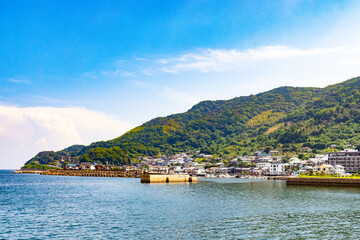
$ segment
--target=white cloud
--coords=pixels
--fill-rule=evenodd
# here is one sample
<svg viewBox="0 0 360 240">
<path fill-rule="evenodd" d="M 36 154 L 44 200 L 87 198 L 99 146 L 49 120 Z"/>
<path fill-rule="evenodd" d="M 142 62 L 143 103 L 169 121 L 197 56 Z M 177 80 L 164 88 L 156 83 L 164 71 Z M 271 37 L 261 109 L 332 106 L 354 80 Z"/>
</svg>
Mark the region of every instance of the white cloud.
<svg viewBox="0 0 360 240">
<path fill-rule="evenodd" d="M 153 85 L 147 82 L 134 80 L 129 80 L 127 81 L 137 87 L 142 88 L 151 88 L 152 86 Z"/>
<path fill-rule="evenodd" d="M 17 168 L 21 167 L 23 163 L 40 151 L 49 150 L 59 150 L 74 144 L 88 144 L 94 141 L 105 140 L 111 139 L 119 136 L 134 127 L 134 125 L 126 122 L 120 121 L 112 117 L 100 112 L 93 111 L 78 107 L 59 108 L 49 107 L 31 107 L 27 108 L 8 106 L 0 106 L 0 168 Z"/>
<path fill-rule="evenodd" d="M 12 78 L 8 79 L 9 82 L 16 83 L 30 84 L 32 82 L 28 79 L 30 78 L 24 77 L 14 77 L 16 78 Z"/>
<path fill-rule="evenodd" d="M 285 85 L 296 86 L 324 86 L 349 79 L 360 75 L 360 27 L 359 23 L 360 19 L 360 1 L 350 1 L 344 9 L 338 9 L 333 14 L 331 19 L 327 16 L 313 23 L 314 28 L 304 26 L 304 28 L 294 32 L 287 31 L 272 39 L 263 39 L 270 44 L 255 48 L 241 49 L 202 49 L 184 54 L 156 60 L 157 69 L 174 78 L 197 79 L 188 81 L 192 86 L 201 79 L 205 79 L 201 82 L 203 88 L 208 94 L 207 98 L 221 95 L 224 99 L 233 96 L 237 96 L 241 93 L 254 93 Z M 286 6 L 292 12 L 293 4 L 298 5 L 301 1 L 295 1 Z"/>
<path fill-rule="evenodd" d="M 100 74 L 105 76 L 108 77 L 116 77 L 120 76 L 125 77 L 135 77 L 136 75 L 134 73 L 122 70 L 116 69 L 118 70 L 101 71 Z"/>
<path fill-rule="evenodd" d="M 273 61 L 285 60 L 290 64 L 299 59 L 306 58 L 310 60 L 314 57 L 323 57 L 336 59 L 340 56 L 350 55 L 350 57 L 358 59 L 359 48 L 345 48 L 341 47 L 333 48 L 317 48 L 303 49 L 286 46 L 266 46 L 258 48 L 241 51 L 234 49 L 229 50 L 213 49 L 209 49 L 203 50 L 197 53 L 191 53 L 185 54 L 177 58 L 161 59 L 157 61 L 164 65 L 161 69 L 163 72 L 176 73 L 188 71 L 197 71 L 206 73 L 211 72 L 219 72 L 241 70 L 250 65 L 259 64 L 266 62 L 273 65 Z"/>
</svg>

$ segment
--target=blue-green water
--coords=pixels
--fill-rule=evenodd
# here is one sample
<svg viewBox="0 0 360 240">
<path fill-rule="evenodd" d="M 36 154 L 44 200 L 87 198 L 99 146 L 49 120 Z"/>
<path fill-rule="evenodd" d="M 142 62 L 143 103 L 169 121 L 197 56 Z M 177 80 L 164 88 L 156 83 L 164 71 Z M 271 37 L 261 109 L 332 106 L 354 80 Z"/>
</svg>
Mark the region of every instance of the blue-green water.
<svg viewBox="0 0 360 240">
<path fill-rule="evenodd" d="M 203 180 L 196 184 L 140 184 L 140 179 L 112 178 L 95 178 L 14 174 L 9 171 L 0 171 L 0 239 L 26 239 L 30 238 L 43 239 L 250 239 L 358 239 L 360 232 L 360 188 L 313 187 L 305 186 L 286 186 L 283 181 L 249 180 L 231 179 Z"/>
</svg>

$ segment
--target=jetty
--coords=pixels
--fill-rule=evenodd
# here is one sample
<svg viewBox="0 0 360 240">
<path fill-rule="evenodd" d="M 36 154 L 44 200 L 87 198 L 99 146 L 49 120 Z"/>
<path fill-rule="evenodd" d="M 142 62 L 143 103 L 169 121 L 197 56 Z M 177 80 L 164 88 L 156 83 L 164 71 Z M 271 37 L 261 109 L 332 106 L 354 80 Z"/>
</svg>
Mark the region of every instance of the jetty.
<svg viewBox="0 0 360 240">
<path fill-rule="evenodd" d="M 49 175 L 68 176 L 72 176 L 91 177 L 114 177 L 135 178 L 140 178 L 142 174 L 141 170 L 122 171 L 92 170 L 50 170 L 40 173 L 42 175 Z"/>
<path fill-rule="evenodd" d="M 40 169 L 34 169 L 22 168 L 24 169 L 17 170 L 12 173 L 21 174 L 40 174 L 48 170 Z"/>
<path fill-rule="evenodd" d="M 197 177 L 193 177 L 186 174 L 145 174 L 141 176 L 141 183 L 183 183 L 190 182 L 194 183 L 198 182 Z"/>
<path fill-rule="evenodd" d="M 91 177 L 113 177 L 134 178 L 140 178 L 142 174 L 141 170 L 122 171 L 98 170 L 46 170 L 48 171 L 43 171 L 39 174 L 43 175 L 47 175 L 66 176 L 72 176 Z"/>
<path fill-rule="evenodd" d="M 289 185 L 302 185 L 331 186 L 345 186 L 356 187 L 360 187 L 360 179 L 352 178 L 340 178 L 342 177 L 334 178 L 327 178 L 321 177 L 323 178 L 311 177 L 290 177 L 286 178 L 286 184 Z"/>
</svg>

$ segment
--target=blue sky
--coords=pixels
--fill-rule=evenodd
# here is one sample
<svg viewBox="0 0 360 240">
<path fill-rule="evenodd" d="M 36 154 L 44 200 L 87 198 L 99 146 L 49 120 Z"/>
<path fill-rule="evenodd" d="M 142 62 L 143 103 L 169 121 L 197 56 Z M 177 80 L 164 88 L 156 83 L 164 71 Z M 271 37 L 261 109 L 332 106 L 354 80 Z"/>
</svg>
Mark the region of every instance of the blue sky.
<svg viewBox="0 0 360 240">
<path fill-rule="evenodd" d="M 273 1 L 145 1 L 27 1 L 0 1 L 0 141 L 7 143 L 0 150 L 7 160 L 0 160 L 0 168 L 17 167 L 39 150 L 58 150 L 69 145 L 113 138 L 135 126 L 156 117 L 185 111 L 201 100 L 214 99 L 229 99 L 237 96 L 253 94 L 284 85 L 297 86 L 324 86 L 345 80 L 359 75 L 360 51 L 360 4 L 356 1 L 317 1 L 313 0 Z"/>
</svg>

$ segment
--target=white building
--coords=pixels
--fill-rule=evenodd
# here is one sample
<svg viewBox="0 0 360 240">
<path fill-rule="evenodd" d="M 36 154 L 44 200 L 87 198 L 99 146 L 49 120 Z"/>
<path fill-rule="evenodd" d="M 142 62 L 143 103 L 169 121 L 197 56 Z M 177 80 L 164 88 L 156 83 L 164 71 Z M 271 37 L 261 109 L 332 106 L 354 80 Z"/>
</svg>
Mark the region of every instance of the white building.
<svg viewBox="0 0 360 240">
<path fill-rule="evenodd" d="M 336 165 L 334 166 L 335 174 L 341 174 L 339 175 L 344 174 L 345 174 L 345 168 L 343 166 L 339 165 Z"/>
<path fill-rule="evenodd" d="M 291 158 L 289 162 L 289 165 L 292 166 L 301 166 L 306 162 L 304 161 L 299 160 L 301 159 L 295 158 Z"/>
<path fill-rule="evenodd" d="M 268 169 L 269 169 L 271 164 L 268 162 L 260 162 L 256 164 L 256 167 L 263 170 Z"/>
<path fill-rule="evenodd" d="M 285 175 L 285 167 L 282 163 L 274 162 L 270 164 L 270 175 Z"/>
</svg>

